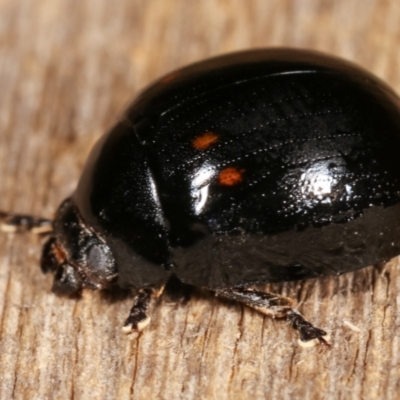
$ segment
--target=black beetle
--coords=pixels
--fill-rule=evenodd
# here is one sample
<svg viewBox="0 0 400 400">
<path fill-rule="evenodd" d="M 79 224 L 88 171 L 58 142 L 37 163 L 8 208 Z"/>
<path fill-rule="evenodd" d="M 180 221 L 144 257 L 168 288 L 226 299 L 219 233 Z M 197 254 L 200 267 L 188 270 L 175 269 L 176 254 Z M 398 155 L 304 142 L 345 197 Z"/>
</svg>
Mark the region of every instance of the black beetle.
<svg viewBox="0 0 400 400">
<path fill-rule="evenodd" d="M 375 77 L 351 63 L 315 52 L 285 49 L 271 49 L 240 52 L 200 62 L 166 75 L 142 93 L 108 134 L 102 137 L 92 151 L 75 193 L 61 204 L 54 221 L 3 213 L 3 229 L 35 228 L 39 233 L 52 228 L 51 236 L 44 246 L 41 263 L 42 271 L 55 273 L 53 292 L 68 295 L 83 288 L 102 289 L 114 285 L 138 290 L 133 307 L 125 325 L 127 331 L 141 330 L 149 321 L 146 312 L 152 295 L 159 295 L 170 277 L 175 276 L 182 282 L 214 291 L 216 295 L 240 301 L 264 313 L 285 318 L 299 331 L 302 340 L 323 339 L 325 332 L 313 326 L 292 308 L 290 299 L 248 288 L 252 284 L 295 280 L 348 272 L 400 255 L 400 180 L 399 171 L 400 127 L 400 100 L 391 89 Z"/>
</svg>

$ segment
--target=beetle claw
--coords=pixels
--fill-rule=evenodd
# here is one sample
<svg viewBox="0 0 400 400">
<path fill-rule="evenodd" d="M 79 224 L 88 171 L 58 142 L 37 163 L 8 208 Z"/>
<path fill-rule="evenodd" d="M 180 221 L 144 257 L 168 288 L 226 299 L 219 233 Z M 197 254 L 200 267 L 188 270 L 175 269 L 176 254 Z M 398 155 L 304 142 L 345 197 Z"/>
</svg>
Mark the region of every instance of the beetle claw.
<svg viewBox="0 0 400 400">
<path fill-rule="evenodd" d="M 325 337 L 323 336 L 317 338 L 320 344 L 321 344 L 329 348 L 331 347 L 331 343 L 330 343 L 324 338 L 328 336 L 326 335 Z"/>
</svg>

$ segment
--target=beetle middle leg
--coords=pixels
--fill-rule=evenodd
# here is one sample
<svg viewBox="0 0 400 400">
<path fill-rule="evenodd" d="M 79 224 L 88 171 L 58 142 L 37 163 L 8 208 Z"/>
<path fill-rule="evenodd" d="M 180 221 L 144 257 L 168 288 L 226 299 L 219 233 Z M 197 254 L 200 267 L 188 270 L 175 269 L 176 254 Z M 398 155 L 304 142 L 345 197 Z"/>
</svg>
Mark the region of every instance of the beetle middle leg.
<svg viewBox="0 0 400 400">
<path fill-rule="evenodd" d="M 155 288 L 146 288 L 140 289 L 134 299 L 134 302 L 129 315 L 125 322 L 123 327 L 123 331 L 127 333 L 135 332 L 139 332 L 143 330 L 150 322 L 150 318 L 147 314 L 147 311 L 150 305 L 152 298 L 157 298 L 161 296 L 164 291 L 165 286 Z"/>
<path fill-rule="evenodd" d="M 308 341 L 316 339 L 321 343 L 328 345 L 327 341 L 323 338 L 328 334 L 324 331 L 315 327 L 302 316 L 298 311 L 293 308 L 293 302 L 291 299 L 272 293 L 258 291 L 250 288 L 242 287 L 232 287 L 216 290 L 215 292 L 216 296 L 234 300 L 243 303 L 248 306 L 253 308 L 262 313 L 277 318 L 285 318 L 293 328 L 299 331 L 301 341 Z"/>
<path fill-rule="evenodd" d="M 21 214 L 17 214 L 5 212 L 0 212 L 0 230 L 7 233 L 17 233 L 29 231 L 36 234 L 46 234 L 52 232 L 52 221 L 48 219 L 44 218 Z"/>
</svg>

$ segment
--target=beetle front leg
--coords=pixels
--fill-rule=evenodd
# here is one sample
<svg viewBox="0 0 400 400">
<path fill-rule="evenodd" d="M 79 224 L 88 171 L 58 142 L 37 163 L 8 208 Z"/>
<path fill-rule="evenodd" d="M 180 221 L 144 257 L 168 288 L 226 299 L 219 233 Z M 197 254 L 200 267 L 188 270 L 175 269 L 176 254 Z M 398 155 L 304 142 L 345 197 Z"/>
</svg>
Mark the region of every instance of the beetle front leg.
<svg viewBox="0 0 400 400">
<path fill-rule="evenodd" d="M 153 298 L 157 298 L 161 296 L 164 290 L 165 286 L 156 289 L 152 288 L 148 288 L 140 289 L 134 299 L 134 302 L 129 315 L 125 322 L 123 327 L 123 331 L 127 333 L 138 332 L 142 331 L 150 322 L 150 318 L 147 314 L 147 311 Z"/>
<path fill-rule="evenodd" d="M 0 212 L 0 230 L 7 233 L 17 233 L 29 231 L 36 234 L 46 234 L 52 232 L 52 221 L 48 219 L 39 217 L 29 216 L 31 215 L 16 214 L 5 212 Z"/>
<path fill-rule="evenodd" d="M 295 329 L 299 331 L 301 341 L 308 341 L 316 339 L 323 344 L 328 345 L 327 341 L 323 338 L 328 334 L 324 331 L 315 327 L 302 316 L 297 310 L 293 309 L 293 301 L 290 299 L 273 293 L 263 292 L 243 287 L 233 287 L 216 290 L 215 294 L 220 297 L 224 297 L 230 299 L 243 303 L 250 307 L 251 307 L 264 314 L 269 315 L 275 318 L 285 318 L 291 325 Z"/>
</svg>

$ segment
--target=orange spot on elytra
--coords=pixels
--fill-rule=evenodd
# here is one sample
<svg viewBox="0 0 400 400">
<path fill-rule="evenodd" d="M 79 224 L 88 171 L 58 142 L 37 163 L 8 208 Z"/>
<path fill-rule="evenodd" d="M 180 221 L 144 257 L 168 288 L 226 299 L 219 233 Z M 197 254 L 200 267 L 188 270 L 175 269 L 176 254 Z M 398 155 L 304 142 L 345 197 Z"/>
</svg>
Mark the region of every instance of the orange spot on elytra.
<svg viewBox="0 0 400 400">
<path fill-rule="evenodd" d="M 242 182 L 244 170 L 239 170 L 233 167 L 229 167 L 221 171 L 218 176 L 218 180 L 221 185 L 228 186 L 232 186 Z"/>
<path fill-rule="evenodd" d="M 205 150 L 213 144 L 217 142 L 218 140 L 218 135 L 210 131 L 209 131 L 196 138 L 193 142 L 193 147 L 194 147 L 200 150 Z"/>
</svg>

